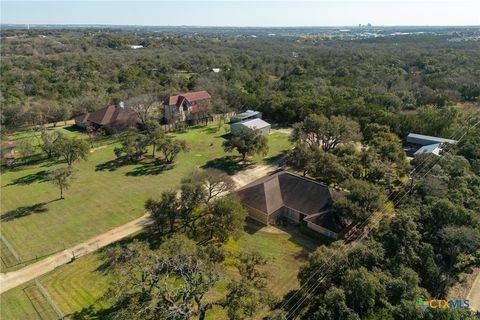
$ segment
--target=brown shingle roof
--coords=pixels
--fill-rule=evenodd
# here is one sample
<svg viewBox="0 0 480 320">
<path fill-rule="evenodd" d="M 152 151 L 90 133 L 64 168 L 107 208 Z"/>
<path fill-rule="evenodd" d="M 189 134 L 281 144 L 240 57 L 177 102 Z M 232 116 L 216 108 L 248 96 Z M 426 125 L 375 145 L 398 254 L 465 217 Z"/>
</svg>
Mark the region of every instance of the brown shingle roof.
<svg viewBox="0 0 480 320">
<path fill-rule="evenodd" d="M 286 171 L 279 171 L 279 172 L 263 177 L 239 189 L 236 193 L 242 202 L 249 207 L 262 211 L 268 215 L 273 213 L 284 206 L 300 212 L 306 215 L 306 220 L 332 231 L 338 233 L 345 228 L 345 225 L 337 214 L 331 210 L 333 201 L 332 193 L 329 187 L 323 184 L 297 175 Z"/>
<path fill-rule="evenodd" d="M 325 185 L 285 171 L 281 171 L 274 174 L 261 178 L 238 190 L 237 193 L 241 200 L 250 207 L 257 209 L 269 214 L 275 211 L 281 207 L 285 206 L 304 213 L 308 215 L 320 212 L 324 210 L 330 206 L 332 202 L 332 196 L 329 187 Z"/>
<path fill-rule="evenodd" d="M 135 112 L 127 108 L 122 108 L 111 105 L 108 106 L 91 113 L 89 113 L 75 117 L 74 120 L 84 123 L 88 121 L 98 125 L 103 125 L 111 127 L 117 127 L 121 129 L 127 128 L 129 126 L 139 122 L 138 116 L 135 113 Z"/>
</svg>

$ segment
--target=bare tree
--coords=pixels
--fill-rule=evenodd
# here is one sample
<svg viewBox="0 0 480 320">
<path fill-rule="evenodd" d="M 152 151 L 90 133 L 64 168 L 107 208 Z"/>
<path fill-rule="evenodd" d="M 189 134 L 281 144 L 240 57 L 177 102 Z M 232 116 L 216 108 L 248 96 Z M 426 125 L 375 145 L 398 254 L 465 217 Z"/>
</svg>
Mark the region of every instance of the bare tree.
<svg viewBox="0 0 480 320">
<path fill-rule="evenodd" d="M 196 171 L 192 174 L 191 179 L 198 182 L 202 184 L 206 190 L 206 196 L 205 201 L 207 204 L 213 199 L 223 194 L 226 194 L 235 188 L 235 183 L 231 177 L 223 171 L 213 168 L 209 168 L 205 170 L 201 170 Z"/>
<path fill-rule="evenodd" d="M 150 93 L 148 94 L 144 94 L 130 99 L 125 102 L 125 106 L 135 112 L 141 123 L 143 128 L 150 132 L 150 128 L 149 124 L 153 122 L 158 121 L 159 117 L 159 112 L 158 107 L 160 106 L 161 100 L 159 96 L 155 94 Z"/>
<path fill-rule="evenodd" d="M 54 169 L 48 174 L 47 179 L 48 180 L 59 187 L 60 191 L 60 199 L 64 199 L 63 192 L 64 194 L 64 190 L 68 189 L 73 178 L 74 171 L 73 170 L 70 166 L 67 167 Z"/>
</svg>

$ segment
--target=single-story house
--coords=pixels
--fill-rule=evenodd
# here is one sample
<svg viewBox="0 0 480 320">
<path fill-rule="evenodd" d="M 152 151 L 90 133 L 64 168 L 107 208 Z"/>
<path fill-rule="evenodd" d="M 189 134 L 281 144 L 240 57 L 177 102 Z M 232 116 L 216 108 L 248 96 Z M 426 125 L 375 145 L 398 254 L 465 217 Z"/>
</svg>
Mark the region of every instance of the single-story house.
<svg viewBox="0 0 480 320">
<path fill-rule="evenodd" d="M 250 110 L 245 110 L 247 111 L 237 114 L 231 118 L 231 122 L 238 122 L 247 120 L 251 119 L 260 118 L 261 120 L 262 116 L 262 113 L 258 111 Z"/>
<path fill-rule="evenodd" d="M 412 149 L 416 151 L 412 155 L 417 156 L 423 154 L 432 154 L 439 155 L 441 151 L 444 144 L 456 144 L 457 142 L 456 140 L 448 139 L 437 137 L 411 133 L 407 137 L 407 143 L 415 148 Z"/>
<path fill-rule="evenodd" d="M 209 121 L 212 117 L 210 113 L 211 95 L 206 91 L 199 91 L 197 92 L 191 92 L 168 96 L 164 100 L 161 109 L 164 122 L 169 123 L 188 122 L 189 124 L 193 124 L 201 122 L 205 120 Z"/>
<path fill-rule="evenodd" d="M 271 125 L 265 121 L 259 118 L 253 118 L 255 119 L 243 120 L 245 121 L 235 122 L 230 124 L 231 133 L 235 135 L 241 128 L 248 128 L 250 129 L 257 130 L 257 129 L 261 131 L 263 135 L 267 135 L 270 134 L 271 129 Z"/>
<path fill-rule="evenodd" d="M 123 106 L 121 102 L 118 106 L 112 105 L 107 106 L 94 112 L 81 115 L 74 118 L 75 125 L 82 128 L 86 128 L 88 125 L 92 125 L 98 128 L 102 127 L 111 132 L 120 132 L 139 125 L 141 121 L 135 112 L 132 110 Z"/>
<path fill-rule="evenodd" d="M 279 219 L 283 218 L 295 224 L 302 224 L 315 231 L 321 234 L 334 239 L 340 239 L 344 234 L 347 229 L 347 226 L 332 208 L 334 193 L 328 186 L 323 184 L 286 171 L 278 171 L 278 172 L 265 176 L 241 188 L 235 193 L 246 208 L 251 218 L 264 224 L 269 225 L 276 224 Z"/>
</svg>

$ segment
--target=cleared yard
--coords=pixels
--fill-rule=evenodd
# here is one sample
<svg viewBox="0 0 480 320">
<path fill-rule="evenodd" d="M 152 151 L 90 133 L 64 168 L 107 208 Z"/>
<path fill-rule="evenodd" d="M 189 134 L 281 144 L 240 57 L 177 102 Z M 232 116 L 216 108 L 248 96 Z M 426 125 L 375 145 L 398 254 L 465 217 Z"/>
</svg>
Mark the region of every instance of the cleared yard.
<svg viewBox="0 0 480 320">
<path fill-rule="evenodd" d="M 113 151 L 115 144 L 109 144 L 92 152 L 88 161 L 75 163 L 76 178 L 71 187 L 66 193 L 66 200 L 58 200 L 58 189 L 44 179 L 47 171 L 64 164 L 58 161 L 45 161 L 11 170 L 2 173 L 1 194 L 2 236 L 6 238 L 23 261 L 30 261 L 56 252 L 139 217 L 144 214 L 143 203 L 148 197 L 155 197 L 165 190 L 178 187 L 180 180 L 195 168 L 209 166 L 222 168 L 231 174 L 246 167 L 237 167 L 235 163 L 226 157 L 221 146 L 224 132 L 215 130 L 216 124 L 205 127 L 193 128 L 184 133 L 175 135 L 187 141 L 190 151 L 180 155 L 173 166 L 165 167 L 148 158 L 139 164 L 116 167 L 113 161 L 115 157 Z M 269 161 L 290 147 L 287 133 L 273 132 L 269 137 L 270 152 L 265 158 L 256 156 L 255 161 Z M 61 128 L 73 135 L 80 135 L 80 133 Z M 13 138 L 19 139 L 25 137 L 23 133 Z"/>
<path fill-rule="evenodd" d="M 68 265 L 63 266 L 42 278 L 42 283 L 51 297 L 64 313 L 73 319 L 95 315 L 101 317 L 107 315 L 109 305 L 101 299 L 107 288 L 110 275 L 107 271 L 103 271 L 101 267 L 103 263 L 98 253 L 83 257 Z M 270 275 L 270 285 L 275 294 L 280 296 L 298 286 L 296 275 L 299 267 L 303 264 L 308 253 L 321 243 L 296 231 L 286 232 L 273 232 L 271 228 L 265 228 L 252 224 L 248 224 L 242 237 L 238 241 L 230 240 L 226 246 L 227 251 L 233 254 L 237 253 L 241 250 L 255 250 L 261 252 L 268 260 L 268 264 L 265 269 Z M 30 318 L 26 316 L 36 312 L 25 294 L 18 287 L 1 295 L 1 318 L 6 320 L 11 319 Z M 225 263 L 225 279 L 236 276 L 235 258 L 228 258 Z M 221 297 L 226 285 L 227 279 L 217 285 L 212 297 Z M 215 308 L 207 314 L 209 319 L 223 319 L 223 311 Z"/>
</svg>

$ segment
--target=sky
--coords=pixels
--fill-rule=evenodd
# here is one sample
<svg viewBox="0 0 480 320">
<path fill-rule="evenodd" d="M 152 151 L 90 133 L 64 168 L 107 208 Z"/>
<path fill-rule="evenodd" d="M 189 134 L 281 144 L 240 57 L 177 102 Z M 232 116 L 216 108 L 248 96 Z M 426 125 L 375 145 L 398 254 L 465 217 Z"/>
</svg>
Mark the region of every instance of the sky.
<svg viewBox="0 0 480 320">
<path fill-rule="evenodd" d="M 1 0 L 1 23 L 6 24 L 109 24 L 113 25 L 204 26 L 354 26 L 360 24 L 367 24 L 388 26 L 413 25 L 417 26 L 480 25 L 480 0 L 366 0 L 332 0 L 298 1 L 275 0 L 263 1 L 239 0 L 207 1 L 203 0 L 189 1 L 180 0 L 174 1 L 118 1 L 67 0 L 45 1 Z"/>
</svg>

